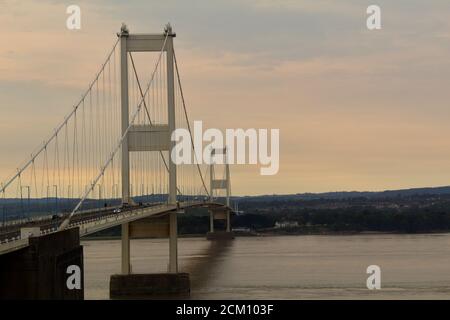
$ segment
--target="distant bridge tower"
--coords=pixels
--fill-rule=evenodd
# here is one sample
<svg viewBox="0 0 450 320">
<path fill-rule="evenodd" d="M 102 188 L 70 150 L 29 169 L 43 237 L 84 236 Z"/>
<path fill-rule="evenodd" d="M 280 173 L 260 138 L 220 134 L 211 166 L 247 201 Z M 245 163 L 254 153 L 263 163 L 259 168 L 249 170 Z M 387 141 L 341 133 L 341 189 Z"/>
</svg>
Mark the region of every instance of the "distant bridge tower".
<svg viewBox="0 0 450 320">
<path fill-rule="evenodd" d="M 210 166 L 210 202 L 213 202 L 213 198 L 214 190 L 225 190 L 226 194 L 225 201 L 226 199 L 226 207 L 212 208 L 210 210 L 210 230 L 206 237 L 209 239 L 214 239 L 233 238 L 231 231 L 231 214 L 230 199 L 231 193 L 230 172 L 229 165 L 227 157 L 227 152 L 226 148 L 222 148 L 218 149 L 211 149 L 211 156 L 212 162 Z M 225 166 L 225 178 L 219 179 L 215 178 L 215 169 L 214 171 L 215 160 L 219 154 L 223 156 L 223 163 Z M 219 232 L 215 231 L 214 226 L 214 220 L 226 220 L 226 232 Z"/>
<path fill-rule="evenodd" d="M 216 155 L 221 154 L 223 158 L 223 162 L 225 165 L 225 179 L 216 179 L 215 177 L 214 162 L 210 166 L 210 197 L 211 203 L 213 200 L 213 190 L 226 190 L 226 204 L 229 208 L 230 204 L 230 176 L 229 165 L 227 159 L 227 153 L 226 148 L 216 149 L 211 149 L 211 159 L 215 159 Z"/>
<path fill-rule="evenodd" d="M 130 167 L 129 156 L 130 152 L 151 152 L 170 151 L 176 142 L 170 140 L 172 132 L 176 129 L 175 114 L 174 81 L 174 62 L 173 39 L 176 35 L 168 23 L 163 34 L 129 34 L 126 25 L 122 25 L 121 31 L 118 35 L 120 39 L 121 87 L 121 121 L 122 135 L 124 135 L 129 125 L 128 65 L 128 52 L 159 52 L 163 49 L 166 53 L 167 89 L 168 123 L 164 124 L 132 125 L 122 144 L 122 162 L 121 166 L 122 184 L 122 204 L 127 205 L 133 203 L 130 194 Z M 171 212 L 169 220 L 170 255 L 169 264 L 169 273 L 178 273 L 177 250 L 177 212 Z M 130 274 L 130 224 L 125 222 L 122 226 L 122 274 Z M 169 186 L 168 203 L 173 205 L 177 204 L 177 174 L 176 165 L 169 155 Z"/>
</svg>

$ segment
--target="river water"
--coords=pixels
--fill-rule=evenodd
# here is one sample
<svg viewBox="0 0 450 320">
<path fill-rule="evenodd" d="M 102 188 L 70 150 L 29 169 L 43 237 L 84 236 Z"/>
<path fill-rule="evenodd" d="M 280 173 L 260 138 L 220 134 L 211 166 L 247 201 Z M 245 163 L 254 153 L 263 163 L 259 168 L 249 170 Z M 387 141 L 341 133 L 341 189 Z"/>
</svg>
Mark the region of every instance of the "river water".
<svg viewBox="0 0 450 320">
<path fill-rule="evenodd" d="M 450 234 L 392 235 L 319 236 L 238 237 L 226 243 L 209 242 L 203 238 L 179 238 L 179 261 L 180 271 L 191 273 L 191 298 L 196 299 L 450 299 Z M 109 299 L 109 278 L 111 274 L 120 273 L 120 240 L 97 240 L 93 241 L 83 241 L 85 265 L 85 299 Z M 166 271 L 168 262 L 168 241 L 164 239 L 131 240 L 131 260 L 133 273 L 157 273 Z M 367 277 L 366 270 L 369 265 L 378 265 L 381 269 L 381 290 L 368 290 L 366 286 Z"/>
</svg>

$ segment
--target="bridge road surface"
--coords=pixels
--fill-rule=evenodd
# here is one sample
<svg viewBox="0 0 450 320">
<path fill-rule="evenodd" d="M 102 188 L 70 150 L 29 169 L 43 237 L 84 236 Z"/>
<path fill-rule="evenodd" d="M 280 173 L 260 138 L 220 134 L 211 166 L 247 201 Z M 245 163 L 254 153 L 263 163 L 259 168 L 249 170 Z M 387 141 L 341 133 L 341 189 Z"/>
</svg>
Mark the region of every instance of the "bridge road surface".
<svg viewBox="0 0 450 320">
<path fill-rule="evenodd" d="M 56 229 L 68 215 L 68 212 L 63 214 L 58 214 L 56 218 L 52 217 L 56 215 L 48 215 L 40 219 L 34 219 L 20 223 L 7 225 L 0 227 L 0 243 L 4 242 L 7 239 L 12 239 L 20 237 L 20 229 L 26 227 L 40 227 L 40 231 Z M 118 214 L 113 211 L 119 207 L 123 213 L 137 208 L 148 208 L 154 206 L 160 205 L 163 203 L 145 203 L 141 206 L 134 206 L 124 207 L 118 206 L 96 209 L 98 210 L 86 210 L 85 212 L 81 212 L 73 216 L 70 224 L 71 226 L 84 223 L 90 220 L 96 220 L 108 216 Z"/>
<path fill-rule="evenodd" d="M 149 204 L 125 207 L 118 213 L 114 213 L 114 207 L 103 210 L 76 215 L 72 217 L 69 227 L 79 227 L 80 237 L 81 237 L 125 223 L 134 221 L 153 216 L 155 217 L 167 214 L 172 211 L 195 207 L 221 207 L 228 208 L 232 213 L 232 209 L 220 203 L 210 202 L 180 202 L 176 205 L 163 204 L 159 203 L 157 204 L 153 203 Z M 10 231 L 1 234 L 4 239 L 0 244 L 0 254 L 4 254 L 28 246 L 28 238 L 20 239 L 20 228 L 28 225 L 26 224 L 17 224 L 17 229 Z M 41 230 L 41 234 L 47 234 L 56 231 L 56 228 L 65 217 L 62 217 L 57 220 L 40 220 L 33 222 L 35 227 L 39 226 Z M 7 238 L 12 235 L 14 238 Z"/>
</svg>

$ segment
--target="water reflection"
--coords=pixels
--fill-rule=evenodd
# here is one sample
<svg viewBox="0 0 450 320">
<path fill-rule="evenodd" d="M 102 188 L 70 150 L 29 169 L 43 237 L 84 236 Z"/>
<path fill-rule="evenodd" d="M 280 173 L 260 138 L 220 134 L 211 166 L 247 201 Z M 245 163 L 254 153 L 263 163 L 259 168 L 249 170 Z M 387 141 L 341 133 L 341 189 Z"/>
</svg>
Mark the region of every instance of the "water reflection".
<svg viewBox="0 0 450 320">
<path fill-rule="evenodd" d="M 234 240 L 230 239 L 224 239 L 218 240 L 209 241 L 209 246 L 201 251 L 198 255 L 189 259 L 186 265 L 182 270 L 190 274 L 191 286 L 191 291 L 200 289 L 208 286 L 208 284 L 220 268 L 220 266 L 225 258 L 229 255 L 229 252 L 233 246 Z"/>
</svg>

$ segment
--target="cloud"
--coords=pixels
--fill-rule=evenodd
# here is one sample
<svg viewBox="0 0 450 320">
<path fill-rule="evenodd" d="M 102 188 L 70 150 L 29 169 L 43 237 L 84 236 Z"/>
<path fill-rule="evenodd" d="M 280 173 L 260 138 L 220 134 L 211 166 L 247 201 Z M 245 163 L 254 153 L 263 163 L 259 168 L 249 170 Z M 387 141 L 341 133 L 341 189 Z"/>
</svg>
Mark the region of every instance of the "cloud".
<svg viewBox="0 0 450 320">
<path fill-rule="evenodd" d="M 0 158 L 0 169 L 9 173 L 28 151 L 25 146 L 36 146 L 47 133 L 71 107 L 95 75 L 115 40 L 121 22 L 127 22 L 132 32 L 161 32 L 165 23 L 171 21 L 177 34 L 175 45 L 191 120 L 204 120 L 206 126 L 224 128 L 280 128 L 282 141 L 280 174 L 274 177 L 259 177 L 257 167 L 233 167 L 233 191 L 241 194 L 254 193 L 278 193 L 351 189 L 380 189 L 404 186 L 445 184 L 449 146 L 445 137 L 450 135 L 446 120 L 450 117 L 448 89 L 450 70 L 448 32 L 450 28 L 448 0 L 377 1 L 382 9 L 383 29 L 372 33 L 365 28 L 366 8 L 372 1 L 351 0 L 341 1 L 328 0 L 278 1 L 259 0 L 237 1 L 123 1 L 78 1 L 82 11 L 82 31 L 70 32 L 65 27 L 67 1 L 3 1 L 0 16 L 4 45 L 0 50 L 0 144 L 11 150 L 10 156 Z M 22 126 L 12 142 L 9 134 L 18 122 Z"/>
</svg>

